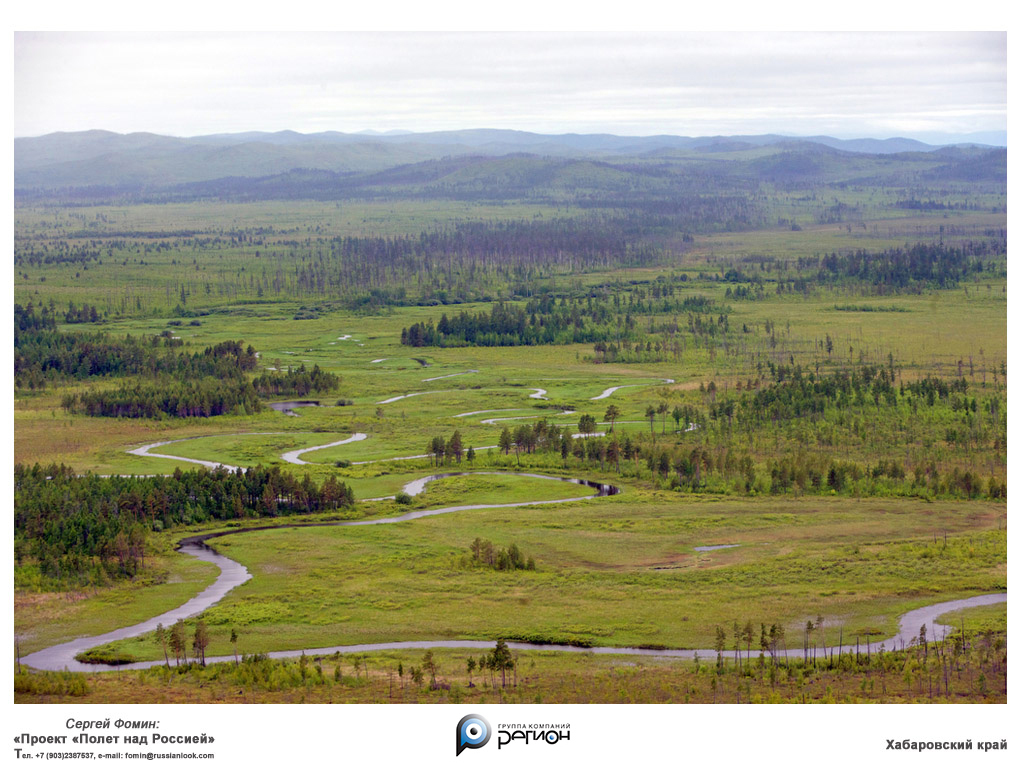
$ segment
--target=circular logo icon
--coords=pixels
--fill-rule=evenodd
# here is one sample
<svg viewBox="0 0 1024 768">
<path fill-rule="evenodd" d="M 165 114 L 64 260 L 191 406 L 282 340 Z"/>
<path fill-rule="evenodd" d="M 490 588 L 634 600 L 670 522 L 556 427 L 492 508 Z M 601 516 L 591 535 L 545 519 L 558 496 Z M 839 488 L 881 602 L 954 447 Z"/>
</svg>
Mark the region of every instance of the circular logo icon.
<svg viewBox="0 0 1024 768">
<path fill-rule="evenodd" d="M 463 717 L 459 722 L 457 728 L 457 744 L 456 753 L 457 757 L 465 749 L 477 749 L 482 747 L 489 741 L 491 734 L 491 728 L 486 719 L 480 715 L 473 714 Z"/>
</svg>

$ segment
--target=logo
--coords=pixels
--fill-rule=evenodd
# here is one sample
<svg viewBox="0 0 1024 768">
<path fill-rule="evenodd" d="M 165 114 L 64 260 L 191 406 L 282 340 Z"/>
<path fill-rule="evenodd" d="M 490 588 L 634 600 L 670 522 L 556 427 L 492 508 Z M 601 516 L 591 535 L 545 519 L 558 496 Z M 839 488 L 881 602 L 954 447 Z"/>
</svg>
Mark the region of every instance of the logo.
<svg viewBox="0 0 1024 768">
<path fill-rule="evenodd" d="M 482 715 L 470 714 L 460 720 L 457 727 L 457 739 L 456 756 L 460 755 L 464 749 L 478 749 L 487 744 L 491 736 L 491 729 L 487 720 Z"/>
<path fill-rule="evenodd" d="M 555 744 L 571 738 L 569 723 L 561 724 L 539 723 L 531 724 L 514 724 L 498 723 L 498 750 L 519 740 L 526 745 L 540 743 Z"/>
</svg>

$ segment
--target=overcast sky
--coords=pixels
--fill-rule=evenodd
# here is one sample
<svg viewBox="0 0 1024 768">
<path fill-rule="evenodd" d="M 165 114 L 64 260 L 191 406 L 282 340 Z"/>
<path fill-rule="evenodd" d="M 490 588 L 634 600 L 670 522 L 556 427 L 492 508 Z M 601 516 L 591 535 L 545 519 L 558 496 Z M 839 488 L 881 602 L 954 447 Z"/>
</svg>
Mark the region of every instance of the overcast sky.
<svg viewBox="0 0 1024 768">
<path fill-rule="evenodd" d="M 937 135 L 1006 131 L 1007 119 L 1007 34 L 997 33 L 708 33 L 704 34 L 436 33 L 250 34 L 16 33 L 14 40 L 14 136 L 98 128 L 121 132 L 144 131 L 181 136 L 254 130 L 338 131 L 509 128 L 542 132 L 605 132 L 633 135 L 668 133 L 688 136 L 749 133 L 826 134 L 844 138 L 906 136 L 931 140 Z"/>
</svg>

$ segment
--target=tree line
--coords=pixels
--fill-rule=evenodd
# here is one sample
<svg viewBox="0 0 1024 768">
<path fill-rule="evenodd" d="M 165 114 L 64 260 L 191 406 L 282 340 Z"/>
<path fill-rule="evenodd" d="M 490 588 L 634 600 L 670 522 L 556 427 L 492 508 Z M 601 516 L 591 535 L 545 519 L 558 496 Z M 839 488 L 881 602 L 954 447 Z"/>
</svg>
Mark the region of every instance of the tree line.
<svg viewBox="0 0 1024 768">
<path fill-rule="evenodd" d="M 508 548 L 496 547 L 491 541 L 476 537 L 469 547 L 470 555 L 469 564 L 474 565 L 485 566 L 499 571 L 536 570 L 536 565 L 533 557 L 527 557 L 514 541 Z"/>
<path fill-rule="evenodd" d="M 898 292 L 926 288 L 941 288 L 954 287 L 962 280 L 984 270 L 986 257 L 994 255 L 995 251 L 989 241 L 969 241 L 958 246 L 950 246 L 939 243 L 917 243 L 913 245 L 876 252 L 861 249 L 848 253 L 833 253 L 821 258 L 816 278 L 820 283 L 833 283 L 850 280 L 866 283 L 886 292 Z"/>
<path fill-rule="evenodd" d="M 230 520 L 326 511 L 355 505 L 352 489 L 331 476 L 319 485 L 307 475 L 300 479 L 275 467 L 256 466 L 246 471 L 208 470 L 175 471 L 174 475 L 147 477 L 101 477 L 93 474 L 79 475 L 64 465 L 26 467 L 17 463 L 14 472 L 14 517 L 16 561 L 33 561 L 43 576 L 68 583 L 102 583 L 113 578 L 135 576 L 145 565 L 147 533 L 212 520 Z"/>
<path fill-rule="evenodd" d="M 713 318 L 703 319 L 703 315 L 714 311 L 715 305 L 705 296 L 671 297 L 674 287 L 670 284 L 652 289 L 658 296 L 644 300 L 645 291 L 635 289 L 627 293 L 625 301 L 618 291 L 611 296 L 557 297 L 550 294 L 528 300 L 522 307 L 499 302 L 493 304 L 489 312 L 468 313 L 464 311 L 450 317 L 444 312 L 435 325 L 433 320 L 413 324 L 401 331 L 401 343 L 410 346 L 460 347 L 465 346 L 509 346 L 605 342 L 613 340 L 623 344 L 633 340 L 640 344 L 645 335 L 636 317 L 645 314 L 652 317 L 646 328 L 648 332 L 678 332 L 678 321 L 653 327 L 653 314 L 689 311 L 689 331 L 695 334 L 715 334 L 715 327 L 728 331 L 727 317 L 721 313 L 716 323 Z"/>
<path fill-rule="evenodd" d="M 282 372 L 267 372 L 253 379 L 252 386 L 261 397 L 275 397 L 293 395 L 301 397 L 314 392 L 326 392 L 334 389 L 340 384 L 340 377 L 322 370 L 315 363 L 311 370 L 307 370 L 303 363 L 295 370 L 290 368 Z"/>
<path fill-rule="evenodd" d="M 38 389 L 53 381 L 89 379 L 95 377 L 141 377 L 134 381 L 121 383 L 117 388 L 68 394 L 62 397 L 62 407 L 67 412 L 96 416 L 138 418 L 174 417 L 179 418 L 258 413 L 262 408 L 260 397 L 301 396 L 337 388 L 340 377 L 322 370 L 317 366 L 266 372 L 249 381 L 247 375 L 257 367 L 258 354 L 251 345 L 245 347 L 241 341 L 225 341 L 195 352 L 185 352 L 182 341 L 166 331 L 157 336 L 116 338 L 100 333 L 63 333 L 58 330 L 55 310 L 51 307 L 14 306 L 15 345 L 14 366 L 16 387 Z"/>
<path fill-rule="evenodd" d="M 258 413 L 265 408 L 260 397 L 301 396 L 337 386 L 339 379 L 336 375 L 324 372 L 315 367 L 312 372 L 301 368 L 297 371 L 271 372 L 250 381 L 240 375 L 224 378 L 206 377 L 194 380 L 182 380 L 167 376 L 122 383 L 116 389 L 91 390 L 63 395 L 61 405 L 66 412 L 97 417 L 130 418 L 204 418 L 228 414 L 247 415 Z"/>
<path fill-rule="evenodd" d="M 182 380 L 169 377 L 160 377 L 156 379 L 122 384 L 115 389 L 94 390 L 64 395 L 60 404 L 66 412 L 94 417 L 133 418 L 155 418 L 168 417 L 177 418 L 210 417 L 228 414 L 251 415 L 260 412 L 264 407 L 257 392 L 250 381 L 237 378 L 226 380 L 210 377 L 194 380 Z"/>
<path fill-rule="evenodd" d="M 182 339 L 174 338 L 169 331 L 149 337 L 136 337 L 129 335 L 119 339 L 103 333 L 64 333 L 56 329 L 57 318 L 51 309 L 29 305 L 15 305 L 14 363 L 15 383 L 17 387 L 42 388 L 49 382 L 105 376 L 118 377 L 135 375 L 149 377 L 166 376 L 181 380 L 208 377 L 220 379 L 236 379 L 255 368 L 259 358 L 252 346 L 244 346 L 241 341 L 225 341 L 195 352 L 184 352 Z"/>
<path fill-rule="evenodd" d="M 722 402 L 705 411 L 691 405 L 648 405 L 645 412 L 651 434 L 613 432 L 618 408 L 610 406 L 604 420 L 612 424 L 607 435 L 593 434 L 597 420 L 585 413 L 576 425 L 582 434 L 575 438 L 570 427 L 560 427 L 543 419 L 503 430 L 497 444 L 503 456 L 515 453 L 518 466 L 527 457 L 538 455 L 538 460 L 526 462 L 531 466 L 543 466 L 549 462 L 545 454 L 560 458 L 563 466 L 571 464 L 602 471 L 613 471 L 625 477 L 644 478 L 660 486 L 683 492 L 724 492 L 784 494 L 801 493 L 819 494 L 918 495 L 925 491 L 935 495 L 965 498 L 987 497 L 994 500 L 1006 499 L 1006 481 L 991 475 L 987 480 L 975 470 L 958 466 L 938 467 L 934 461 L 917 463 L 907 470 L 901 461 L 879 458 L 875 463 L 852 461 L 830 453 L 788 448 L 760 462 L 741 446 L 733 446 L 728 440 L 718 445 L 711 444 L 711 428 L 723 415 Z M 668 417 L 677 424 L 674 434 L 664 439 Z M 717 424 L 725 433 L 726 423 Z M 661 430 L 656 429 L 660 416 Z"/>
</svg>

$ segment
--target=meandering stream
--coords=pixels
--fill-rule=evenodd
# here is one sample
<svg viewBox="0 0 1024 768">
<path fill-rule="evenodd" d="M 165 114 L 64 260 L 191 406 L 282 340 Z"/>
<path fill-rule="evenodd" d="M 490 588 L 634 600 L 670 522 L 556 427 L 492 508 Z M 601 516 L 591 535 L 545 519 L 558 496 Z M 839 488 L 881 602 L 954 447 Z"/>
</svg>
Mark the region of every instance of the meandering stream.
<svg viewBox="0 0 1024 768">
<path fill-rule="evenodd" d="M 34 668 L 46 670 L 95 671 L 145 668 L 164 662 L 140 662 L 126 665 L 88 664 L 79 662 L 75 657 L 82 652 L 99 645 L 134 637 L 154 631 L 159 623 L 169 627 L 178 620 L 196 615 L 217 604 L 233 588 L 249 580 L 252 576 L 243 565 L 219 553 L 206 543 L 211 539 L 266 530 L 313 527 L 346 527 L 402 523 L 425 517 L 470 510 L 510 508 L 572 502 L 617 494 L 618 487 L 583 479 L 558 477 L 531 473 L 471 472 L 433 474 L 405 486 L 410 495 L 421 492 L 428 483 L 447 477 L 480 474 L 530 477 L 556 480 L 592 488 L 595 492 L 589 495 L 552 500 L 460 505 L 424 510 L 414 510 L 399 516 L 338 522 L 290 523 L 242 528 L 187 537 L 178 542 L 178 551 L 218 566 L 221 572 L 215 581 L 198 595 L 178 607 L 140 623 L 92 637 L 79 638 L 23 656 L 20 662 Z"/>
<path fill-rule="evenodd" d="M 568 502 L 592 498 L 588 496 L 562 500 L 454 506 L 429 510 L 416 510 L 396 517 L 340 522 L 286 524 L 237 529 L 185 538 L 179 544 L 178 551 L 219 566 L 221 572 L 215 581 L 198 595 L 177 608 L 137 624 L 92 637 L 80 638 L 29 654 L 21 659 L 23 664 L 41 670 L 108 671 L 123 669 L 143 669 L 165 663 L 162 659 L 121 665 L 85 664 L 76 660 L 75 655 L 99 645 L 129 638 L 154 631 L 159 623 L 168 626 L 179 620 L 196 615 L 218 603 L 232 589 L 250 579 L 251 575 L 241 564 L 215 551 L 207 542 L 212 539 L 257 531 L 305 527 L 335 527 L 395 524 L 430 516 L 468 510 L 517 507 Z M 890 650 L 909 643 L 918 637 L 923 625 L 929 639 L 942 639 L 952 628 L 937 623 L 938 617 L 952 611 L 1007 601 L 1007 593 L 993 593 L 961 599 L 941 602 L 912 610 L 901 617 L 898 634 L 885 640 L 857 646 L 860 651 L 876 652 L 883 647 Z M 271 658 L 281 658 L 339 653 L 360 653 L 395 649 L 460 648 L 485 649 L 493 646 L 493 641 L 439 639 L 419 641 L 401 641 L 278 651 L 268 653 Z M 654 649 L 603 646 L 587 648 L 563 645 L 550 645 L 510 642 L 510 648 L 658 657 L 715 658 L 717 653 L 714 649 Z M 579 479 L 557 478 L 566 481 L 598 488 L 598 496 L 618 492 L 614 487 Z M 850 652 L 856 646 L 846 645 L 819 650 L 825 653 Z M 783 652 L 790 656 L 799 657 L 804 653 L 802 647 Z M 232 661 L 234 657 L 210 657 L 208 663 Z M 448 475 L 438 475 L 423 480 L 437 479 Z"/>
<path fill-rule="evenodd" d="M 91 637 L 79 638 L 26 655 L 20 660 L 28 666 L 41 670 L 108 671 L 123 669 L 142 669 L 165 663 L 162 659 L 121 665 L 87 664 L 75 660 L 77 655 L 96 646 L 153 632 L 159 623 L 169 627 L 178 620 L 199 614 L 220 602 L 233 588 L 249 580 L 251 575 L 243 565 L 219 553 L 208 544 L 211 539 L 260 531 L 307 527 L 340 527 L 397 524 L 425 517 L 470 510 L 509 508 L 573 502 L 618 493 L 618 487 L 587 480 L 522 473 L 526 476 L 559 480 L 596 489 L 594 494 L 556 500 L 530 501 L 499 504 L 473 504 L 412 511 L 399 516 L 354 521 L 280 524 L 236 529 L 188 537 L 179 542 L 178 551 L 217 566 L 221 571 L 215 582 L 181 606 L 134 625 Z M 951 628 L 937 623 L 938 616 L 952 611 L 1007 601 L 1006 593 L 993 593 L 957 600 L 945 601 L 912 610 L 900 618 L 899 633 L 892 638 L 858 646 L 859 650 L 876 652 L 883 646 L 889 650 L 915 640 L 923 625 L 929 639 L 943 638 Z M 493 641 L 439 639 L 418 641 L 401 641 L 278 651 L 269 653 L 269 657 L 278 658 L 339 653 L 359 653 L 393 649 L 460 648 L 485 649 L 493 646 Z M 587 648 L 563 645 L 550 645 L 510 642 L 510 648 L 658 657 L 688 657 L 715 658 L 717 652 L 712 649 L 654 649 L 603 646 Z M 519 473 L 444 473 L 421 478 L 405 488 L 417 494 L 429 482 L 451 476 L 473 474 L 507 474 L 516 477 Z M 822 648 L 822 653 L 849 652 L 854 646 Z M 214 657 L 206 659 L 208 663 L 231 661 L 234 657 Z M 801 647 L 784 652 L 796 658 L 804 652 Z"/>
<path fill-rule="evenodd" d="M 353 433 L 349 438 L 321 445 L 296 450 L 284 453 L 280 457 L 286 462 L 298 465 L 306 465 L 310 463 L 298 458 L 302 454 L 339 446 L 364 440 L 369 436 L 364 433 Z"/>
<path fill-rule="evenodd" d="M 402 489 L 408 495 L 417 495 L 429 482 L 452 476 L 482 474 L 531 477 L 556 480 L 586 486 L 594 490 L 593 494 L 553 500 L 461 505 L 414 511 L 392 517 L 340 522 L 289 523 L 242 528 L 188 537 L 179 542 L 178 551 L 217 566 L 221 571 L 214 582 L 200 593 L 180 606 L 145 621 L 96 636 L 76 639 L 26 655 L 20 661 L 31 667 L 44 670 L 96 671 L 146 668 L 165 663 L 163 659 L 122 665 L 88 664 L 77 661 L 76 655 L 96 646 L 145 634 L 155 630 L 158 624 L 169 626 L 179 620 L 199 614 L 220 602 L 232 589 L 250 579 L 251 575 L 243 565 L 219 553 L 208 544 L 211 539 L 259 531 L 306 527 L 337 527 L 398 524 L 425 517 L 471 510 L 509 508 L 574 502 L 619 493 L 618 487 L 587 480 L 526 473 L 482 472 L 455 472 L 431 475 L 411 482 Z M 1007 601 L 1007 593 L 993 593 L 956 600 L 945 601 L 915 609 L 900 617 L 898 635 L 860 646 L 860 650 L 875 652 L 884 647 L 891 650 L 917 638 L 923 625 L 929 639 L 941 638 L 952 629 L 937 622 L 939 616 L 952 611 Z M 486 649 L 493 646 L 493 641 L 437 639 L 416 641 L 401 641 L 269 652 L 272 658 L 366 652 L 401 649 L 448 648 Z M 603 646 L 590 648 L 510 642 L 510 648 L 659 657 L 715 658 L 718 653 L 712 649 L 653 649 Z M 220 467 L 235 471 L 237 467 L 216 462 L 151 452 L 155 449 L 184 440 L 172 440 L 149 444 L 127 451 L 133 455 L 165 458 L 194 463 L 213 469 Z M 281 457 L 291 464 L 306 464 L 299 455 L 365 439 L 366 434 L 356 433 L 344 440 L 289 452 Z M 823 653 L 853 651 L 854 646 L 818 648 Z M 622 386 L 611 388 L 591 400 L 604 399 Z M 784 652 L 791 656 L 801 656 L 805 651 L 801 647 Z M 529 398 L 541 399 L 547 391 L 537 388 Z M 412 393 L 380 402 L 386 403 L 426 393 Z M 208 663 L 231 661 L 233 657 L 207 658 Z M 701 551 L 728 547 L 733 545 L 698 547 Z M 481 414 L 488 411 L 477 411 L 457 415 L 463 417 Z M 283 403 L 279 405 L 296 407 L 307 403 Z M 505 420 L 488 418 L 484 423 Z"/>
</svg>

